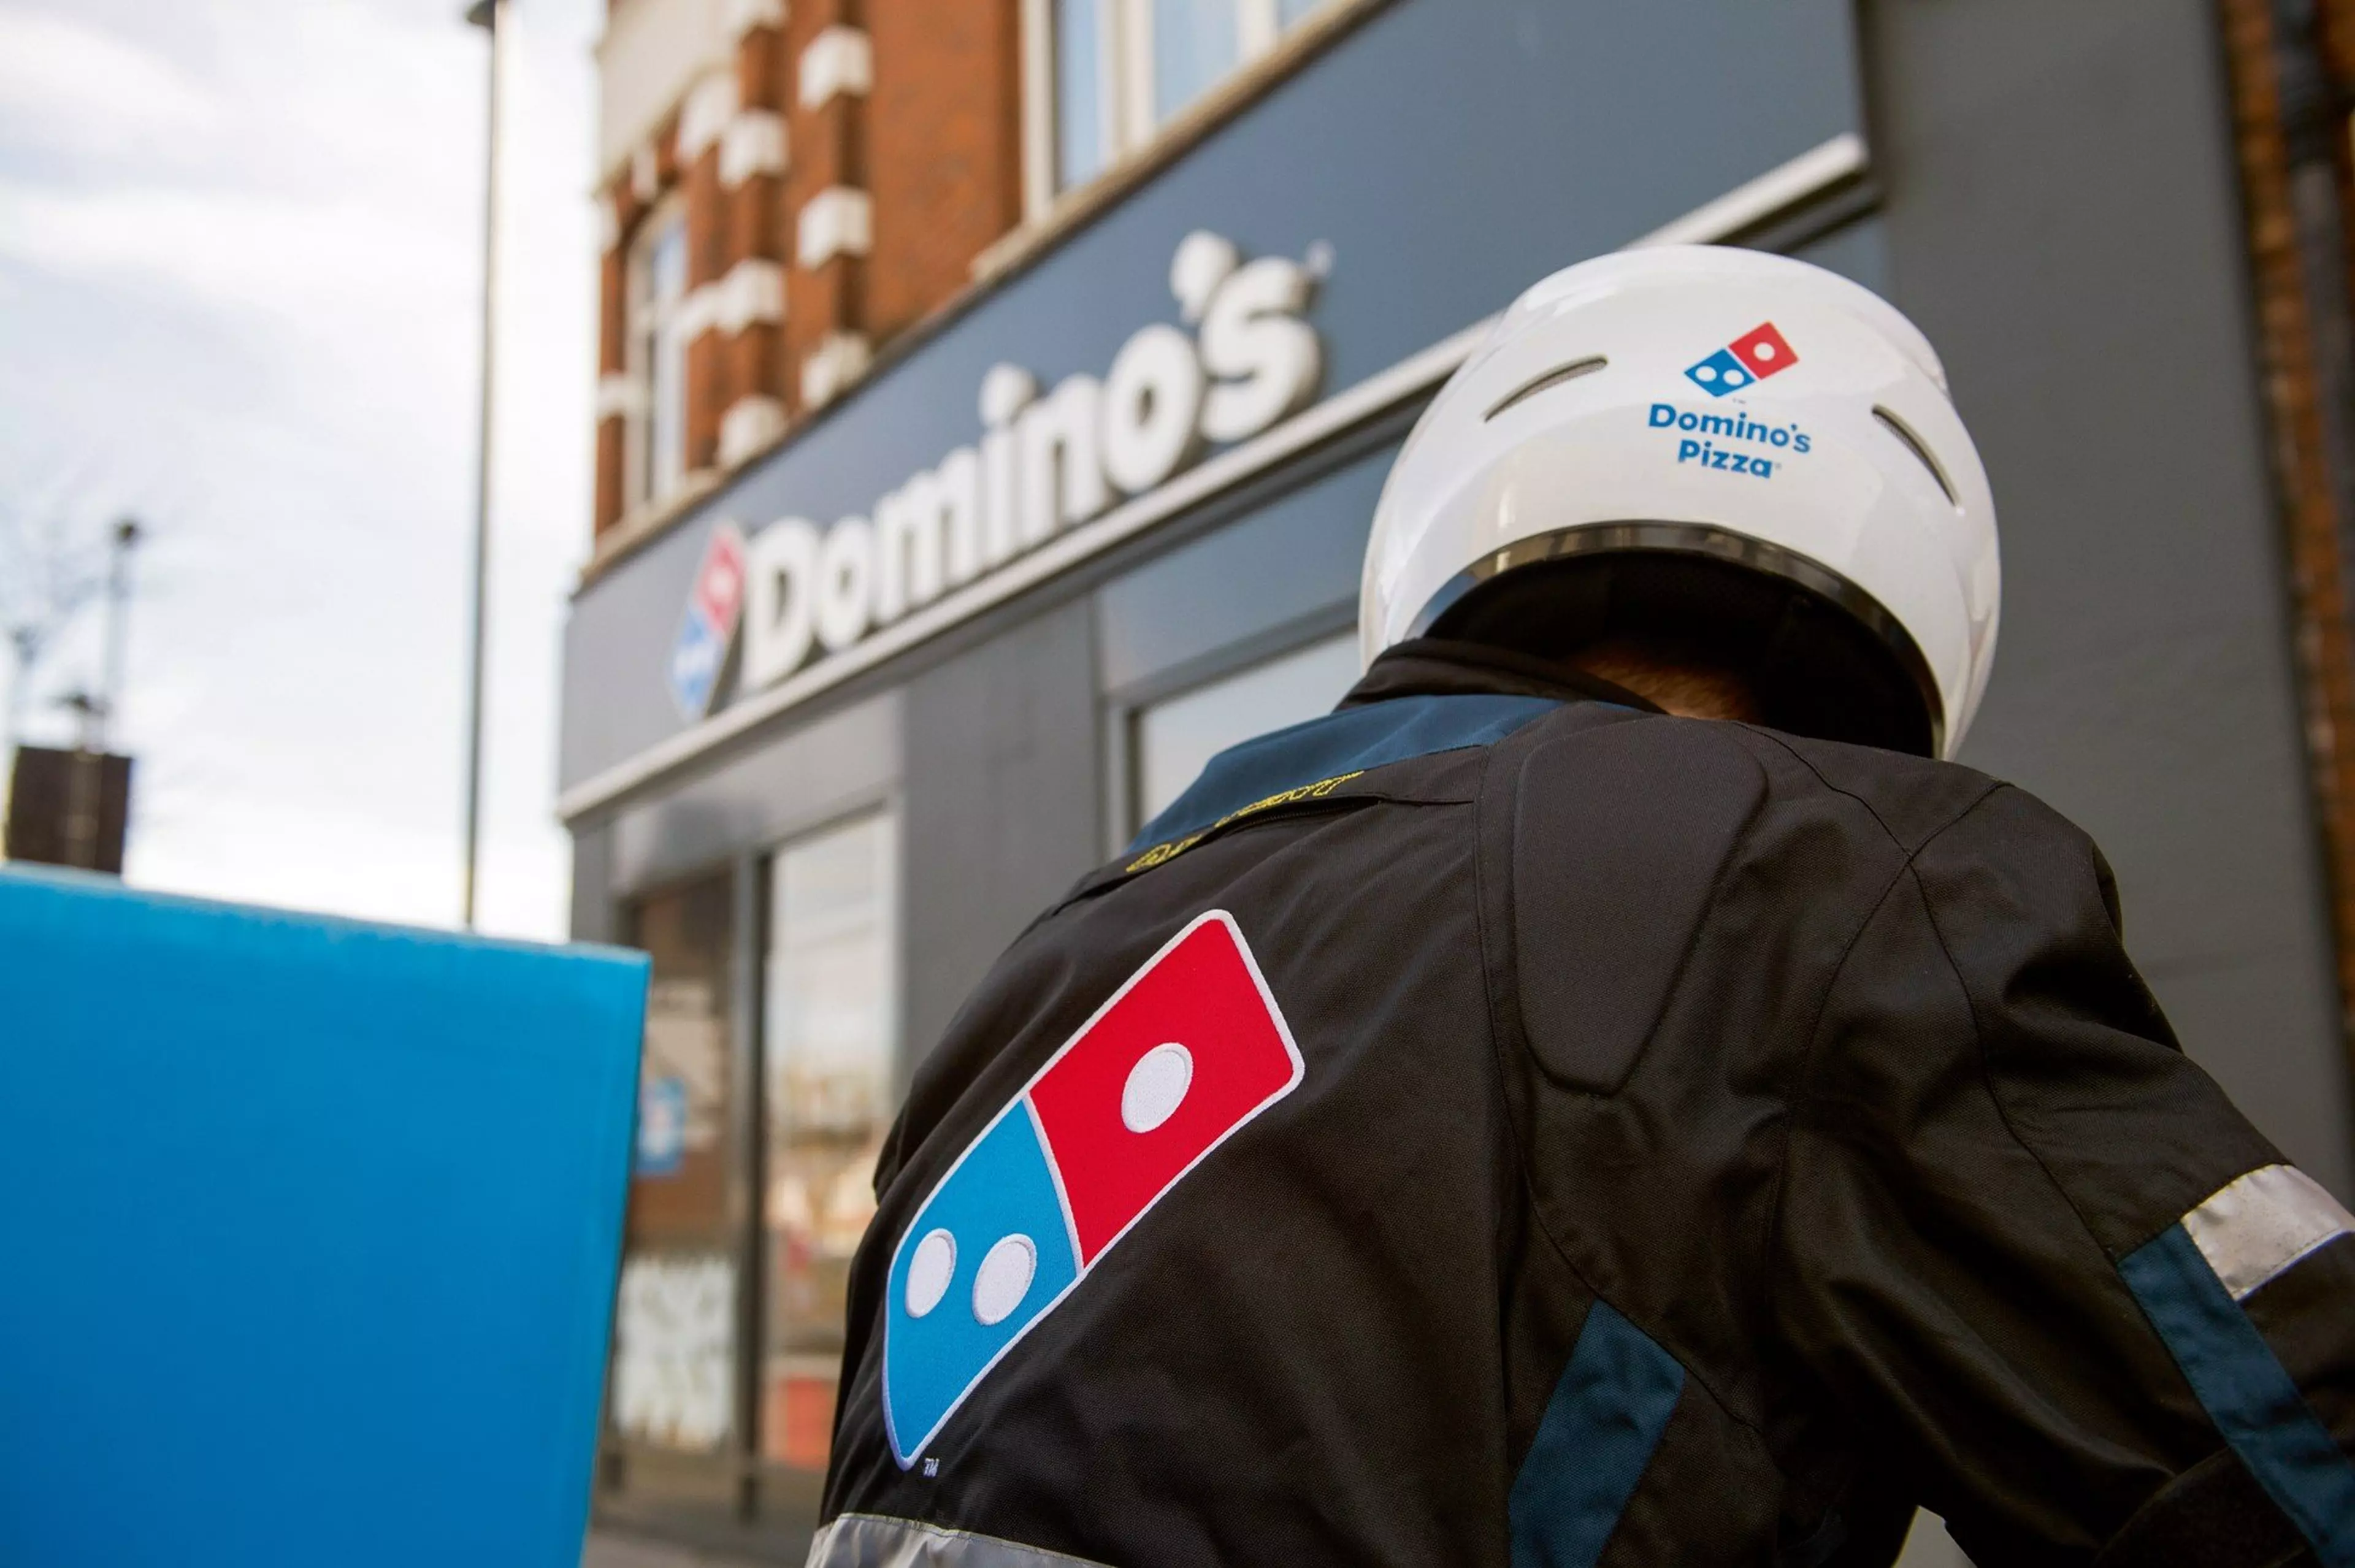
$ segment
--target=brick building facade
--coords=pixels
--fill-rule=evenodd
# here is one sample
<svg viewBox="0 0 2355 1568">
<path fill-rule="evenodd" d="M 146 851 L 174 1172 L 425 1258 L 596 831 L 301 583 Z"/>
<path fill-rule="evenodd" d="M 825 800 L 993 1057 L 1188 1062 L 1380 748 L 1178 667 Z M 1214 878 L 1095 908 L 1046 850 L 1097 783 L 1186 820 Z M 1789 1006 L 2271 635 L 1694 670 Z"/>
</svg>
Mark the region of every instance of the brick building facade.
<svg viewBox="0 0 2355 1568">
<path fill-rule="evenodd" d="M 600 555 L 626 547 L 860 379 L 881 347 L 968 284 L 975 259 L 1021 217 L 1019 0 L 614 0 L 602 60 L 606 83 L 594 529 Z"/>
</svg>

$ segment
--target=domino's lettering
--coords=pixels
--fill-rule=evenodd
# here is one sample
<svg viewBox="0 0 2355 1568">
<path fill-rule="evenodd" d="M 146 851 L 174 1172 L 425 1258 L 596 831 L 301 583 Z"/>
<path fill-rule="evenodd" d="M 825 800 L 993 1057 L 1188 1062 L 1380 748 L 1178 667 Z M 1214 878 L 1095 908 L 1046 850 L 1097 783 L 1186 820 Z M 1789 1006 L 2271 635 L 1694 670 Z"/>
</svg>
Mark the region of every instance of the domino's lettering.
<svg viewBox="0 0 2355 1568">
<path fill-rule="evenodd" d="M 1679 443 L 1678 463 L 1697 462 L 1702 466 L 1764 478 L 1773 477 L 1774 464 L 1772 460 L 1717 447 L 1712 443 L 1688 439 Z"/>
<path fill-rule="evenodd" d="M 1043 389 L 1030 371 L 1009 360 L 990 368 L 978 387 L 979 439 L 948 451 L 858 512 L 822 528 L 811 517 L 780 517 L 751 538 L 741 688 L 747 691 L 787 679 L 815 657 L 842 654 L 879 629 L 958 603 L 960 592 L 1112 508 L 1120 497 L 1150 494 L 1218 445 L 1254 437 L 1308 403 L 1322 376 L 1323 347 L 1305 313 L 1332 260 L 1330 246 L 1314 246 L 1302 261 L 1270 255 L 1247 261 L 1229 240 L 1198 229 L 1181 240 L 1171 261 L 1170 285 L 1184 326 L 1155 322 L 1131 335 L 1102 375 L 1076 372 Z"/>
<path fill-rule="evenodd" d="M 1669 428 L 1764 443 L 1805 453 L 1811 450 L 1811 440 L 1796 422 L 1782 426 L 1769 426 L 1753 421 L 1743 414 L 1726 415 L 1697 413 L 1665 403 L 1654 403 L 1649 410 L 1648 423 L 1653 430 Z"/>
<path fill-rule="evenodd" d="M 1770 480 L 1790 454 L 1806 454 L 1812 450 L 1812 438 L 1796 421 L 1774 425 L 1764 424 L 1739 412 L 1729 414 L 1698 412 L 1663 402 L 1650 405 L 1647 428 L 1679 432 L 1676 462 Z M 1767 450 L 1745 453 L 1734 443 L 1745 443 Z"/>
<path fill-rule="evenodd" d="M 1305 1070 L 1295 1042 L 1231 914 L 1212 910 L 1190 923 L 1115 992 L 967 1147 L 927 1197 L 896 1246 L 887 1284 L 882 1398 L 887 1428 L 898 1464 L 911 1468 L 970 1393 L 1154 1207 L 1227 1139 L 1299 1084 Z"/>
</svg>

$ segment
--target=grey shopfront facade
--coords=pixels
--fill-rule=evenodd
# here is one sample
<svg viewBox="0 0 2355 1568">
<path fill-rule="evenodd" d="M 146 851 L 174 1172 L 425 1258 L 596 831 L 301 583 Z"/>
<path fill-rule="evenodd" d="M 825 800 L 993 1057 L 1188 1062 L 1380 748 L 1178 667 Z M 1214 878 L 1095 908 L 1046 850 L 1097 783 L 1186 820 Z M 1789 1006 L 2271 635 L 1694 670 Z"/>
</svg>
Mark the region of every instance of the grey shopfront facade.
<svg viewBox="0 0 2355 1568">
<path fill-rule="evenodd" d="M 606 1513 L 788 1544 L 810 1509 L 825 1345 L 779 1342 L 775 1250 L 828 1222 L 784 1179 L 785 1031 L 822 1054 L 856 1032 L 844 1011 L 792 1021 L 775 990 L 859 952 L 864 1029 L 886 1041 L 890 1099 L 975 981 L 1033 914 L 1126 839 L 1151 798 L 1153 727 L 1190 694 L 1235 690 L 1279 666 L 1295 692 L 1331 681 L 1373 504 L 1398 443 L 1477 325 L 1546 272 L 1663 231 L 1781 248 L 1843 271 L 1895 299 L 1938 344 L 1993 478 L 2004 533 L 2005 615 L 1992 688 L 1962 760 L 2032 789 L 2096 835 L 2118 874 L 2130 945 L 2189 1048 L 2290 1156 L 2345 1198 L 2355 1167 L 2326 872 L 2303 735 L 2278 499 L 2272 487 L 2222 53 L 2212 12 L 2194 0 L 1645 0 L 1644 5 L 1391 0 L 1363 16 L 1175 158 L 898 346 L 863 385 L 579 590 L 566 635 L 559 805 L 574 839 L 573 934 L 647 944 L 689 969 L 677 1030 L 707 1165 L 649 1168 L 638 1187 L 701 1180 L 703 1216 L 633 1244 L 709 1256 L 726 1321 L 701 1340 L 717 1413 L 678 1442 L 613 1430 L 600 1500 Z M 1230 239 L 1244 257 L 1312 258 L 1322 378 L 1306 406 L 908 617 L 757 690 L 732 667 L 708 717 L 683 717 L 666 688 L 667 658 L 712 530 L 867 514 L 878 496 L 980 434 L 976 391 L 993 365 L 1100 376 L 1139 326 L 1178 320 L 1170 259 L 1197 229 Z M 837 1188 L 885 1104 L 831 1121 Z"/>
</svg>

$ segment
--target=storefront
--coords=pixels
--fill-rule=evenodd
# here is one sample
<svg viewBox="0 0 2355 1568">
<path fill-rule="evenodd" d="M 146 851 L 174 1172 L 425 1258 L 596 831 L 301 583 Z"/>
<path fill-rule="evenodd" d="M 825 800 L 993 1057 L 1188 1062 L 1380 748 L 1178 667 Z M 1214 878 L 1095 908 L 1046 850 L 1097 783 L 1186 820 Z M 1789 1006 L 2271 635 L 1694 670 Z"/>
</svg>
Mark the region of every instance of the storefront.
<svg viewBox="0 0 2355 1568">
<path fill-rule="evenodd" d="M 945 315 L 906 336 L 858 386 L 685 514 L 583 582 L 567 633 L 561 810 L 575 837 L 575 933 L 638 944 L 655 955 L 639 1166 L 618 1321 L 600 1505 L 605 1516 L 793 1556 L 827 1449 L 847 1261 L 870 1211 L 874 1157 L 913 1066 L 1002 946 L 1060 890 L 1113 852 L 1220 746 L 1325 709 L 1351 682 L 1358 562 L 1376 495 L 1405 431 L 1495 310 L 1553 268 L 1650 237 L 1737 241 L 1805 255 L 1891 295 L 1939 344 L 1995 480 L 2008 560 L 2003 651 L 1966 761 L 2032 787 L 2096 833 L 2119 873 L 2132 944 L 2190 1048 L 2306 1168 L 2345 1193 L 2351 1154 L 2326 855 L 2301 722 L 2296 616 L 2273 478 L 2222 40 L 2199 4 L 1870 5 L 1833 0 L 1540 6 L 1493 0 L 1368 4 L 1201 133 L 1082 212 L 1044 228 Z"/>
</svg>

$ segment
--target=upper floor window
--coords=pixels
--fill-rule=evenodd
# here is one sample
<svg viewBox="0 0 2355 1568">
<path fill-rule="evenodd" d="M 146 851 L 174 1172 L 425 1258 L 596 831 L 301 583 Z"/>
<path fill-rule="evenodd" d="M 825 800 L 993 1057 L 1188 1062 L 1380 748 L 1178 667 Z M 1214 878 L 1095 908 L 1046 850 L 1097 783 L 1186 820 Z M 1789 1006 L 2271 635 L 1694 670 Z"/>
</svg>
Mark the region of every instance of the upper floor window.
<svg viewBox="0 0 2355 1568">
<path fill-rule="evenodd" d="M 1083 184 L 1124 155 L 1147 144 L 1162 126 L 1239 69 L 1273 49 L 1283 33 L 1329 0 L 1052 0 L 1054 81 L 1053 130 L 1055 184 L 1060 190 Z"/>
<path fill-rule="evenodd" d="M 687 239 L 684 217 L 674 208 L 649 221 L 636 249 L 632 311 L 632 369 L 644 393 L 636 435 L 632 496 L 641 502 L 657 499 L 675 487 L 684 474 L 686 400 L 686 344 L 680 308 L 687 295 Z"/>
</svg>

